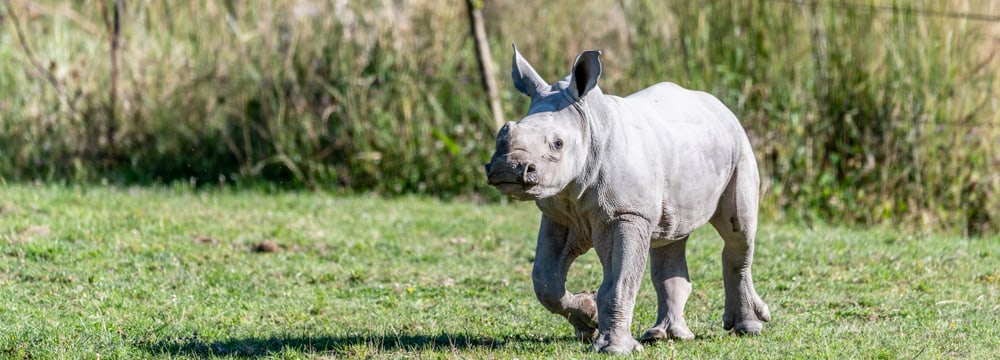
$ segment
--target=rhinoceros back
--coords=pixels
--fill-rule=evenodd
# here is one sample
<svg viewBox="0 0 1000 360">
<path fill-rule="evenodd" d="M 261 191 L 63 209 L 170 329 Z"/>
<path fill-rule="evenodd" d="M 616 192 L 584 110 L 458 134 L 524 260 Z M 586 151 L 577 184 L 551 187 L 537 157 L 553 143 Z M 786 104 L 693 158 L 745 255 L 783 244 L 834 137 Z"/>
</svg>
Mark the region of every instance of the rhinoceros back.
<svg viewBox="0 0 1000 360">
<path fill-rule="evenodd" d="M 644 142 L 642 147 L 653 153 L 649 156 L 658 160 L 649 165 L 659 167 L 662 172 L 663 197 L 662 202 L 663 211 L 655 237 L 667 240 L 684 237 L 710 219 L 742 153 L 750 147 L 745 134 L 734 114 L 712 95 L 699 91 L 691 91 L 672 83 L 660 83 L 622 99 L 627 110 L 629 138 Z"/>
</svg>

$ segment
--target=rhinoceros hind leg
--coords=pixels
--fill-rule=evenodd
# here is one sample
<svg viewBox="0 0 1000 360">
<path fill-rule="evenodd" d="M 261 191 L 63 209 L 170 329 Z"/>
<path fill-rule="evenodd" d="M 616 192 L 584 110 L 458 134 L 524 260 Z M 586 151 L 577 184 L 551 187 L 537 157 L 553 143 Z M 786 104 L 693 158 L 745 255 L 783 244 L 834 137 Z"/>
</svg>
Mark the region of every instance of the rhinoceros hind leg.
<svg viewBox="0 0 1000 360">
<path fill-rule="evenodd" d="M 755 335 L 760 333 L 764 323 L 770 320 L 769 308 L 756 293 L 752 278 L 751 266 L 753 261 L 755 235 L 757 224 L 759 178 L 753 156 L 749 155 L 743 157 L 720 200 L 718 208 L 710 222 L 723 239 L 725 243 L 722 255 L 723 275 L 726 295 L 723 322 L 724 328 L 740 335 Z"/>
</svg>

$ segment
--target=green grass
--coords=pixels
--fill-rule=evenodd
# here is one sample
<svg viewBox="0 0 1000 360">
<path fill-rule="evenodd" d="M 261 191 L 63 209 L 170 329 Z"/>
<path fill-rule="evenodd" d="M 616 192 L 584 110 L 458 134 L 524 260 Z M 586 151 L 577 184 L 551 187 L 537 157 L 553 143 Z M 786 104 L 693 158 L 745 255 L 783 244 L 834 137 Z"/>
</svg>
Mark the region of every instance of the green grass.
<svg viewBox="0 0 1000 360">
<path fill-rule="evenodd" d="M 181 187 L 143 188 L 41 186 L 0 184 L 0 358 L 172 358 L 257 357 L 480 358 L 590 358 L 589 348 L 571 339 L 571 327 L 560 317 L 547 313 L 535 300 L 529 281 L 538 213 L 530 204 L 487 205 L 413 197 L 391 199 L 303 192 L 270 194 L 229 190 L 195 191 Z M 690 242 L 689 259 L 695 289 L 687 307 L 688 322 L 698 339 L 650 346 L 636 358 L 989 358 L 1000 348 L 1000 239 L 907 234 L 891 230 L 856 230 L 832 227 L 807 228 L 763 220 L 758 240 L 755 274 L 759 293 L 771 307 L 773 319 L 761 337 L 731 337 L 721 328 L 722 292 L 719 258 L 722 243 L 709 228 L 698 232 Z M 570 289 L 596 289 L 600 267 L 592 252 L 571 269 Z M 654 293 L 647 280 L 640 293 L 632 332 L 637 336 L 655 320 Z M 254 245 L 266 240 L 279 244 L 279 252 L 257 252 Z"/>
</svg>

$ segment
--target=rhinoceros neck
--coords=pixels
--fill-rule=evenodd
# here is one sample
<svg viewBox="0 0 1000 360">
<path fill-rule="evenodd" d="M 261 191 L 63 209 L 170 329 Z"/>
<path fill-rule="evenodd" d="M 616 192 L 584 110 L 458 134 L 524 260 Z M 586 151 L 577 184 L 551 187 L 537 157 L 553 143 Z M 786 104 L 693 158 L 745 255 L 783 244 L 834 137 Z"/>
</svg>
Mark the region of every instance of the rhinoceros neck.
<svg viewBox="0 0 1000 360">
<path fill-rule="evenodd" d="M 606 165 L 612 138 L 618 135 L 620 124 L 616 121 L 608 121 L 617 117 L 618 108 L 613 104 L 621 98 L 602 94 L 598 89 L 582 100 L 575 102 L 572 106 L 580 115 L 583 119 L 583 136 L 586 140 L 587 158 L 581 165 L 577 178 L 564 189 L 564 196 L 581 199 L 591 187 L 598 182 L 603 169 Z"/>
</svg>

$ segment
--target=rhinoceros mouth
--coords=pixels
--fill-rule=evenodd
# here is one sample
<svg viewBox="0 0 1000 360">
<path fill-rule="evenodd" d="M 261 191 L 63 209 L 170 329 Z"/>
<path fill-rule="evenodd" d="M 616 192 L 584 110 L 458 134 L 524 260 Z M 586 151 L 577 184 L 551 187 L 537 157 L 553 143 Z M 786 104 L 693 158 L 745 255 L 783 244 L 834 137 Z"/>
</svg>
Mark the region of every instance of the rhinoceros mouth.
<svg viewBox="0 0 1000 360">
<path fill-rule="evenodd" d="M 489 184 L 493 186 L 511 186 L 524 187 L 524 184 L 520 182 L 512 180 L 499 180 L 497 181 L 490 181 Z"/>
<path fill-rule="evenodd" d="M 524 183 L 513 181 L 496 181 L 489 184 L 496 188 L 505 194 L 516 192 L 522 192 L 526 190 L 526 186 Z"/>
<path fill-rule="evenodd" d="M 505 181 L 495 182 L 490 184 L 504 195 L 512 198 L 516 200 L 529 200 L 535 198 L 530 192 L 531 187 L 521 182 Z"/>
<path fill-rule="evenodd" d="M 513 189 L 524 189 L 526 188 L 525 184 L 519 182 L 509 181 L 504 181 L 502 182 L 497 182 L 490 184 L 493 186 L 498 188 Z"/>
</svg>

